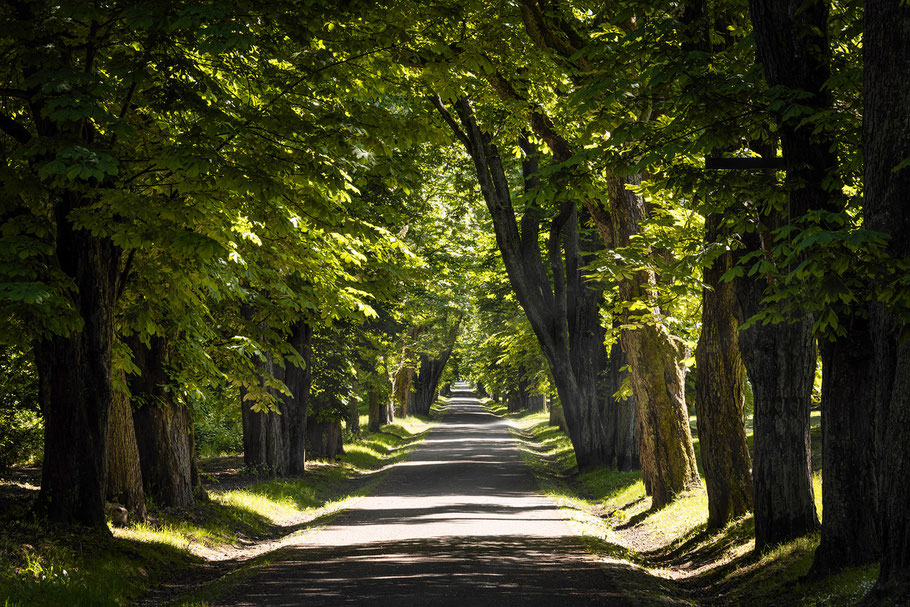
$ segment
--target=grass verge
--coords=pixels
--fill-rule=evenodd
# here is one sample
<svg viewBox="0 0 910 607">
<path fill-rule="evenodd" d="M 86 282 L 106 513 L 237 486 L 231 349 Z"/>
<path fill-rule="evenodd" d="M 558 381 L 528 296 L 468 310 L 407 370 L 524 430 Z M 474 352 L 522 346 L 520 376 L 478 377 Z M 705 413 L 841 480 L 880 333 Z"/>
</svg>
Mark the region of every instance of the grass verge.
<svg viewBox="0 0 910 607">
<path fill-rule="evenodd" d="M 27 509 L 38 488 L 23 482 L 0 482 L 0 605 L 7 607 L 51 605 L 86 606 L 131 604 L 152 587 L 184 577 L 187 571 L 220 562 L 226 577 L 219 576 L 217 584 L 208 584 L 188 604 L 205 604 L 207 593 L 222 592 L 225 585 L 241 580 L 251 568 L 271 561 L 283 538 L 329 519 L 355 497 L 370 491 L 380 479 L 377 473 L 408 456 L 433 427 L 431 419 L 405 418 L 344 446 L 346 452 L 339 462 L 308 462 L 308 473 L 303 477 L 262 480 L 241 470 L 236 458 L 215 458 L 201 466 L 236 463 L 236 468 L 218 476 L 207 474 L 209 499 L 188 512 L 151 507 L 149 521 L 113 530 L 113 538 L 32 519 Z"/>
<path fill-rule="evenodd" d="M 548 413 L 507 414 L 500 405 L 486 404 L 493 413 L 509 417 L 523 457 L 537 477 L 541 490 L 563 507 L 584 544 L 601 562 L 604 569 L 631 603 L 641 605 L 853 605 L 870 589 L 877 575 L 877 567 L 854 568 L 813 582 L 803 581 L 819 539 L 817 535 L 801 538 L 756 555 L 754 551 L 754 525 L 751 515 L 732 522 L 716 534 L 706 532 L 707 498 L 703 488 L 688 492 L 663 509 L 652 510 L 638 471 L 620 472 L 603 468 L 578 474 L 570 441 L 559 429 L 548 425 Z M 814 476 L 817 508 L 821 517 L 821 479 L 818 471 Z M 820 453 L 814 452 L 812 461 L 820 463 Z M 821 449 L 815 440 L 812 449 Z"/>
</svg>

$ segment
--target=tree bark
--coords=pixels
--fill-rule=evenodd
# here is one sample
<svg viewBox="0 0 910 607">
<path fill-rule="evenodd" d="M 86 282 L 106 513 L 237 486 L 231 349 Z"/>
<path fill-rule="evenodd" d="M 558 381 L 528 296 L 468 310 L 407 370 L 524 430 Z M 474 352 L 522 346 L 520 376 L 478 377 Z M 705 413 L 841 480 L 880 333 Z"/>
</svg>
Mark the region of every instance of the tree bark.
<svg viewBox="0 0 910 607">
<path fill-rule="evenodd" d="M 139 405 L 133 412 L 133 420 L 136 436 L 145 494 L 161 507 L 191 508 L 194 504 L 194 485 L 193 462 L 195 458 L 195 450 L 192 438 L 192 420 L 188 410 L 174 402 L 171 391 L 168 387 L 171 381 L 167 373 L 168 347 L 164 338 L 151 337 L 149 347 L 138 343 L 134 349 L 134 361 L 140 372 L 139 376 L 130 378 L 130 392 Z"/>
<path fill-rule="evenodd" d="M 424 330 L 424 326 L 414 326 L 409 330 L 407 341 L 402 348 L 401 357 L 401 363 L 393 375 L 393 398 L 398 404 L 400 417 L 407 417 L 411 412 L 411 401 L 415 378 L 417 372 L 413 365 L 413 354 L 412 344 Z"/>
<path fill-rule="evenodd" d="M 285 383 L 291 393 L 291 397 L 285 397 L 288 454 L 287 473 L 294 475 L 304 474 L 306 470 L 306 450 L 307 424 L 312 376 L 311 372 L 313 331 L 311 326 L 303 320 L 299 320 L 293 327 L 289 338 L 292 346 L 302 358 L 303 366 L 302 368 L 286 362 L 285 373 Z"/>
<path fill-rule="evenodd" d="M 343 445 L 341 425 L 337 419 L 320 419 L 318 415 L 320 410 L 328 408 L 335 408 L 328 402 L 320 402 L 319 398 L 314 403 L 313 419 L 309 420 L 307 428 L 309 443 L 311 447 L 313 456 L 322 459 L 333 460 L 343 452 Z"/>
<path fill-rule="evenodd" d="M 700 485 L 685 398 L 685 367 L 682 363 L 686 353 L 681 341 L 669 334 L 665 326 L 654 318 L 652 313 L 634 313 L 627 308 L 624 312 L 624 324 L 628 327 L 621 331 L 621 345 L 629 361 L 632 385 L 637 407 L 642 475 L 652 497 L 652 507 L 659 508 L 669 503 L 679 493 Z M 626 187 L 637 183 L 638 177 L 628 178 L 609 178 L 609 190 L 614 248 L 628 246 L 632 236 L 640 232 L 640 222 L 645 215 L 644 200 Z M 653 292 L 657 280 L 652 271 L 643 270 L 628 278 L 619 280 L 620 296 L 624 302 L 643 301 L 653 308 Z"/>
<path fill-rule="evenodd" d="M 872 374 L 856 374 L 855 353 L 869 350 L 868 338 L 861 326 L 865 320 L 848 316 L 841 321 L 854 327 L 846 335 L 830 341 L 823 335 L 822 353 L 825 360 L 823 393 L 826 397 L 822 404 L 824 501 L 826 514 L 812 572 L 817 575 L 852 564 L 867 562 L 875 555 L 874 509 L 863 505 L 873 490 L 868 473 L 853 477 L 850 465 L 866 466 L 872 462 L 872 417 L 861 415 L 862 404 L 851 396 L 872 393 Z M 769 84 L 807 93 L 799 102 L 819 114 L 832 108 L 827 82 L 830 76 L 830 46 L 828 40 L 828 3 L 820 1 L 783 3 L 766 0 L 750 0 L 750 11 L 760 58 Z M 841 211 L 843 206 L 836 203 L 842 195 L 825 185 L 837 168 L 833 139 L 827 132 L 813 133 L 814 125 L 799 117 L 780 118 L 780 134 L 787 172 L 789 195 L 789 221 L 794 222 L 809 210 Z M 845 380 L 852 383 L 848 390 L 841 389 Z"/>
<path fill-rule="evenodd" d="M 66 192 L 55 209 L 56 231 L 56 258 L 62 271 L 73 281 L 72 304 L 84 323 L 82 328 L 66 337 L 54 336 L 40 342 L 35 349 L 39 378 L 39 395 L 45 428 L 41 487 L 35 509 L 54 522 L 84 524 L 109 534 L 104 512 L 106 486 L 108 425 L 113 394 L 111 380 L 111 362 L 115 306 L 120 280 L 120 250 L 111 242 L 74 228 L 68 218 L 70 212 L 85 203 L 74 194 Z"/>
<path fill-rule="evenodd" d="M 702 330 L 695 353 L 697 373 L 696 384 L 696 401 L 699 439 L 708 500 L 708 529 L 721 529 L 727 522 L 752 510 L 753 498 L 752 464 L 747 445 L 744 423 L 744 393 L 745 371 L 738 345 L 738 324 L 734 315 L 734 289 L 732 283 L 720 281 L 722 276 L 732 265 L 732 255 L 727 251 L 703 270 L 704 287 L 702 301 Z M 713 212 L 705 218 L 706 243 L 716 243 L 721 235 L 722 216 Z"/>
<path fill-rule="evenodd" d="M 863 148 L 864 152 L 864 215 L 867 228 L 889 234 L 888 252 L 894 261 L 906 264 L 910 255 L 910 169 L 894 170 L 907 156 L 910 127 L 910 43 L 910 7 L 897 0 L 871 0 L 866 3 L 863 40 L 864 88 Z M 899 340 L 908 332 L 906 304 L 889 307 L 878 304 L 870 314 L 875 355 L 875 407 L 879 442 L 880 478 L 879 509 L 881 560 L 880 575 L 871 597 L 883 603 L 910 604 L 910 502 L 910 340 Z"/>
<path fill-rule="evenodd" d="M 133 420 L 133 415 L 129 395 L 119 390 L 114 390 L 108 438 L 108 456 L 107 501 L 118 503 L 126 508 L 132 521 L 143 521 L 147 515 L 139 455 Z M 121 384 L 125 387 L 127 382 L 125 373 L 121 371 Z"/>
<path fill-rule="evenodd" d="M 290 416 L 288 398 L 270 389 L 276 399 L 275 404 L 277 410 L 254 411 L 251 402 L 244 399 L 242 403 L 242 419 L 244 438 L 244 461 L 246 466 L 268 476 L 283 476 L 288 473 L 290 452 L 288 423 Z M 281 381 L 285 380 L 285 370 L 275 364 L 270 355 L 265 362 L 259 363 L 263 377 L 270 375 Z M 303 428 L 306 428 L 307 422 L 303 421 Z"/>
<path fill-rule="evenodd" d="M 348 430 L 356 437 L 360 437 L 362 433 L 360 425 L 360 415 L 361 389 L 359 380 L 355 377 L 352 383 L 351 395 L 348 401 L 347 420 Z"/>
<path fill-rule="evenodd" d="M 527 409 L 532 412 L 543 412 L 547 411 L 547 405 L 546 396 L 542 394 L 536 394 L 529 397 Z"/>
<path fill-rule="evenodd" d="M 754 400 L 753 464 L 754 506 L 757 550 L 804 535 L 818 528 L 811 476 L 810 408 L 816 358 L 810 319 L 806 317 L 786 323 L 764 325 L 757 323 L 739 333 L 739 348 L 753 388 Z M 740 277 L 734 281 L 736 296 L 735 314 L 740 325 L 759 312 L 767 283 L 763 276 Z M 763 248 L 755 233 L 744 236 L 747 247 L 741 254 Z"/>
<path fill-rule="evenodd" d="M 823 340 L 820 345 L 822 354 L 822 441 L 823 519 L 820 544 L 816 550 L 811 570 L 811 575 L 823 575 L 849 567 L 874 562 L 878 556 L 878 528 L 873 505 L 877 487 L 872 446 L 875 442 L 874 425 L 867 404 L 874 389 L 870 383 L 875 376 L 874 351 L 867 319 L 853 316 L 847 335 L 833 341 Z"/>
</svg>

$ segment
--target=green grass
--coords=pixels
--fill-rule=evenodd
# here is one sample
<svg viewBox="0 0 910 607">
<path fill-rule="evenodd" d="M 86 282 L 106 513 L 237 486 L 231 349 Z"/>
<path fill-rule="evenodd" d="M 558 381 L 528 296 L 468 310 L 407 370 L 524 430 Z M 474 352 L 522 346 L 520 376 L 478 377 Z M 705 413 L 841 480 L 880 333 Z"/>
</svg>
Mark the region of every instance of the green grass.
<svg viewBox="0 0 910 607">
<path fill-rule="evenodd" d="M 430 419 L 411 417 L 383 427 L 379 433 L 366 433 L 359 440 L 345 445 L 345 453 L 339 462 L 313 462 L 304 477 L 261 480 L 251 479 L 248 485 L 209 489 L 209 500 L 200 503 L 190 512 L 151 508 L 149 521 L 113 530 L 113 538 L 29 520 L 26 500 L 20 500 L 17 507 L 0 514 L 0 605 L 15 607 L 50 605 L 86 606 L 130 604 L 151 587 L 171 577 L 177 572 L 215 558 L 233 546 L 280 537 L 311 524 L 321 523 L 345 507 L 348 501 L 371 490 L 380 479 L 375 472 L 408 456 L 435 425 Z M 273 557 L 262 554 L 231 574 L 200 590 L 187 604 L 204 604 L 233 579 L 235 583 Z M 437 416 L 445 406 L 442 401 L 433 410 Z"/>
<path fill-rule="evenodd" d="M 524 459 L 537 476 L 541 490 L 560 503 L 586 547 L 599 558 L 619 589 L 630 601 L 642 604 L 780 605 L 853 605 L 871 588 L 877 575 L 877 567 L 856 568 L 812 582 L 802 580 L 809 569 L 819 539 L 817 534 L 798 539 L 758 554 L 754 552 L 754 524 L 751 514 L 728 524 L 723 530 L 711 534 L 706 531 L 707 497 L 703 487 L 683 494 L 667 507 L 653 511 L 638 471 L 622 472 L 602 468 L 578 474 L 569 439 L 555 427 L 549 426 L 547 413 L 508 414 L 504 407 L 488 404 L 490 411 L 509 418 Z M 812 412 L 813 478 L 816 506 L 821 518 L 820 428 L 818 412 Z M 747 423 L 747 437 L 751 447 L 752 429 Z M 694 416 L 691 421 L 697 442 L 697 424 Z"/>
</svg>

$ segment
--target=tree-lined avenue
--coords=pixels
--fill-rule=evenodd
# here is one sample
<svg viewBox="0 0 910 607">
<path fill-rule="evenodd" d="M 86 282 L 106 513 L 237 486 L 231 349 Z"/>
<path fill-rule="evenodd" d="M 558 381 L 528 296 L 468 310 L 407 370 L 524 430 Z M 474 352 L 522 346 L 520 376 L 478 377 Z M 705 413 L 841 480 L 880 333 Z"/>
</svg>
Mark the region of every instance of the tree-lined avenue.
<svg viewBox="0 0 910 607">
<path fill-rule="evenodd" d="M 504 421 L 487 412 L 464 384 L 457 384 L 447 415 L 409 459 L 397 465 L 374 493 L 362 499 L 327 526 L 304 538 L 300 545 L 235 590 L 218 605 L 431 604 L 436 606 L 509 604 L 520 600 L 522 605 L 623 605 L 604 572 L 578 541 L 555 503 L 537 493 L 535 480 L 523 461 Z"/>
</svg>

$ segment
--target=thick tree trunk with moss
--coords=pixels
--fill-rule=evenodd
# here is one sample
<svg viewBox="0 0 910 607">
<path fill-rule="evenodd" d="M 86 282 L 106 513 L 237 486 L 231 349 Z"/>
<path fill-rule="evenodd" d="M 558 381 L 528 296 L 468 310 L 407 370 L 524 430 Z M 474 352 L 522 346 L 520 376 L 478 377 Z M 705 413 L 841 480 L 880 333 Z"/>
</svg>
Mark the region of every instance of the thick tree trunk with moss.
<svg viewBox="0 0 910 607">
<path fill-rule="evenodd" d="M 660 507 L 672 501 L 677 494 L 700 485 L 692 440 L 684 389 L 686 368 L 683 363 L 687 353 L 681 341 L 670 334 L 652 313 L 633 312 L 627 309 L 624 314 L 624 324 L 628 327 L 622 330 L 621 343 L 629 362 L 633 390 L 637 407 L 642 477 L 652 497 L 652 506 Z M 640 223 L 645 215 L 644 199 L 627 188 L 638 183 L 638 177 L 622 178 L 613 177 L 609 181 L 609 190 L 613 239 L 612 244 L 616 248 L 628 246 L 632 236 L 640 232 Z M 655 277 L 651 271 L 638 271 L 633 277 L 620 280 L 619 293 L 624 302 L 642 301 L 649 309 L 654 307 Z"/>
<path fill-rule="evenodd" d="M 193 466 L 196 455 L 192 434 L 192 421 L 189 411 L 173 401 L 172 391 L 167 389 L 171 381 L 167 373 L 168 345 L 164 338 L 152 337 L 149 346 L 140 343 L 134 347 L 134 361 L 140 373 L 137 377 L 130 378 L 130 391 L 138 406 L 134 410 L 133 417 L 145 494 L 158 505 L 188 509 L 194 505 L 194 481 Z"/>
<path fill-rule="evenodd" d="M 863 128 L 865 217 L 867 228 L 889 234 L 888 252 L 896 262 L 907 264 L 910 257 L 910 168 L 895 169 L 907 157 L 910 126 L 910 7 L 897 0 L 870 0 L 866 3 L 863 42 L 864 76 L 864 115 Z M 871 314 L 875 355 L 875 399 L 880 465 L 879 515 L 881 539 L 881 569 L 872 599 L 910 605 L 910 445 L 910 340 L 906 339 L 908 331 L 906 302 L 899 300 L 894 309 L 876 305 Z M 907 278 L 905 265 L 894 273 L 893 279 Z M 892 261 L 890 268 L 901 267 Z"/>
<path fill-rule="evenodd" d="M 107 501 L 121 504 L 127 509 L 131 521 L 143 521 L 147 515 L 138 448 L 133 420 L 133 415 L 129 395 L 120 390 L 114 390 L 109 428 L 108 455 Z M 120 384 L 125 388 L 127 379 L 121 370 Z"/>
<path fill-rule="evenodd" d="M 732 283 L 721 281 L 721 276 L 733 266 L 732 254 L 725 252 L 703 270 L 704 287 L 702 301 L 702 328 L 695 354 L 697 371 L 696 386 L 696 404 L 701 454 L 708 498 L 708 529 L 721 529 L 727 522 L 752 510 L 753 500 L 752 464 L 747 445 L 744 424 L 744 395 L 745 369 L 738 347 L 738 324 L 734 314 L 734 289 Z M 706 243 L 717 242 L 721 235 L 722 216 L 717 213 L 706 216 Z"/>
</svg>

